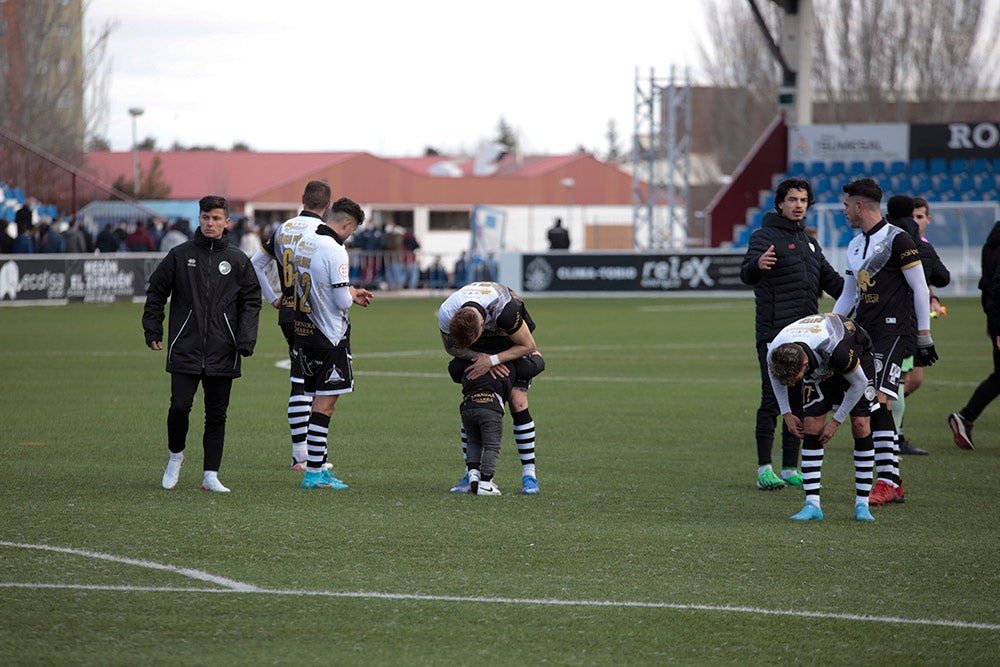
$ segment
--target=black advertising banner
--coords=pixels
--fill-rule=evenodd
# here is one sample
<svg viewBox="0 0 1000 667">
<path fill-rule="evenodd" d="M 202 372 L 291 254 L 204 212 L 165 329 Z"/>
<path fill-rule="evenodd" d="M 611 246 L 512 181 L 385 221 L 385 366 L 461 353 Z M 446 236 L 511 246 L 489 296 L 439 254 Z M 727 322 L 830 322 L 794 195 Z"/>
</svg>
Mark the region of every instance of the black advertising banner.
<svg viewBox="0 0 1000 667">
<path fill-rule="evenodd" d="M 575 292 L 598 291 L 649 292 L 743 291 L 751 289 L 740 281 L 740 267 L 744 254 L 701 253 L 651 254 L 527 254 L 522 256 L 522 292 Z"/>
<path fill-rule="evenodd" d="M 957 122 L 944 124 L 914 124 L 910 126 L 910 159 L 933 159 L 937 158 L 952 159 L 991 158 L 1000 157 L 1000 124 L 993 122 Z"/>
<path fill-rule="evenodd" d="M 72 301 L 101 303 L 145 297 L 146 280 L 163 256 L 142 254 L 133 256 L 112 255 L 70 255 L 66 256 L 40 255 L 0 255 L 0 306 L 18 302 L 59 301 Z"/>
</svg>

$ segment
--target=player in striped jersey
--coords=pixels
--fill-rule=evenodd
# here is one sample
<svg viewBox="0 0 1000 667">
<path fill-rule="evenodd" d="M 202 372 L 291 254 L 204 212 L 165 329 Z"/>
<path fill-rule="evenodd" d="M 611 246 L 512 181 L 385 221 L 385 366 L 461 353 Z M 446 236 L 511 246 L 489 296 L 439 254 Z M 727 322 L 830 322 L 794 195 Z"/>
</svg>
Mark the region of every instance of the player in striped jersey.
<svg viewBox="0 0 1000 667">
<path fill-rule="evenodd" d="M 447 298 L 438 310 L 439 328 L 446 351 L 454 357 L 473 361 L 467 372 L 472 379 L 487 373 L 505 374 L 506 368 L 502 363 L 537 353 L 533 333 L 535 325 L 521 299 L 506 286 L 490 282 L 478 282 L 463 286 Z M 535 466 L 535 425 L 529 411 L 527 394 L 531 379 L 516 381 L 509 402 L 516 444 L 522 465 L 522 494 L 533 495 L 539 492 Z M 451 493 L 465 493 L 471 490 L 467 473 L 453 489 Z M 462 429 L 463 459 L 467 453 L 466 432 Z"/>
<path fill-rule="evenodd" d="M 331 187 L 323 181 L 314 180 L 307 183 L 302 198 L 303 209 L 300 214 L 280 224 L 264 242 L 262 249 L 258 250 L 251 259 L 265 300 L 278 309 L 278 323 L 287 343 L 291 363 L 290 380 L 291 385 L 287 406 L 287 419 L 290 431 L 292 447 L 291 470 L 305 471 L 307 454 L 306 439 L 312 399 L 304 393 L 303 385 L 294 356 L 294 334 L 295 270 L 292 259 L 295 244 L 306 234 L 314 230 L 318 223 L 322 223 L 331 200 Z M 265 273 L 266 266 L 272 261 L 276 264 L 281 292 L 280 296 L 275 294 Z"/>
<path fill-rule="evenodd" d="M 312 396 L 312 406 L 308 424 L 306 470 L 301 486 L 306 489 L 344 489 L 348 486 L 336 477 L 326 466 L 328 450 L 327 444 L 330 420 L 339 396 L 353 391 L 353 374 L 351 364 L 349 309 L 353 303 L 367 308 L 374 296 L 370 291 L 352 286 L 349 281 L 349 258 L 344 242 L 365 220 L 365 213 L 357 203 L 347 198 L 340 198 L 331 207 L 328 222 L 318 224 L 294 245 L 292 260 L 295 272 L 294 335 L 294 355 L 306 395 Z"/>
<path fill-rule="evenodd" d="M 880 204 L 884 192 L 872 178 L 862 178 L 843 185 L 845 216 L 850 224 L 862 232 L 851 240 L 847 250 L 845 287 L 834 307 L 834 312 L 846 316 L 855 311 L 855 320 L 872 337 L 877 371 L 875 382 L 879 403 L 884 409 L 873 413 L 871 419 L 875 449 L 876 483 L 870 495 L 871 505 L 904 502 L 904 492 L 899 469 L 898 441 L 891 411 L 891 400 L 898 396 L 903 358 L 914 353 L 924 367 L 932 365 L 938 358 L 930 332 L 929 294 L 918 250 L 912 238 L 900 228 L 889 224 L 881 215 Z M 916 341 L 912 329 L 914 319 L 917 324 Z"/>
<path fill-rule="evenodd" d="M 850 415 L 854 446 L 855 488 L 855 520 L 874 521 L 869 509 L 869 496 L 873 479 L 874 448 L 869 414 L 879 410 L 874 386 L 875 364 L 871 339 L 864 330 L 843 316 L 828 313 L 803 318 L 782 329 L 769 346 L 767 357 L 770 380 L 788 431 L 803 439 L 801 467 L 806 498 L 805 507 L 791 519 L 803 521 L 824 519 L 820 501 L 820 483 L 825 444 L 831 440 L 840 425 Z M 802 395 L 794 398 L 803 402 L 804 423 L 793 413 L 788 388 L 803 380 Z M 832 412 L 832 419 L 825 421 L 826 415 Z"/>
</svg>

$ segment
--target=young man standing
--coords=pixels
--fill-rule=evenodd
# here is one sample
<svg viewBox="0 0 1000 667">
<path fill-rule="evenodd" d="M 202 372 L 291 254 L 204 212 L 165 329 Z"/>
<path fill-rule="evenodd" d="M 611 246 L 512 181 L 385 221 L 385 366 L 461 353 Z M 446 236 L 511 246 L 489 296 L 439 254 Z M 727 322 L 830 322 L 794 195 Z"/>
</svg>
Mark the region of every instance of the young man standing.
<svg viewBox="0 0 1000 667">
<path fill-rule="evenodd" d="M 782 424 L 782 468 L 780 476 L 772 469 L 772 451 L 779 410 L 768 375 L 766 359 L 767 346 L 782 328 L 803 317 L 817 313 L 819 295 L 824 291 L 835 297 L 840 296 L 844 280 L 826 259 L 817 241 L 806 233 L 804 223 L 808 209 L 814 202 L 810 182 L 800 179 L 787 179 L 778 185 L 774 199 L 775 212 L 766 213 L 760 229 L 752 233 L 741 269 L 741 281 L 754 287 L 756 310 L 756 342 L 761 380 L 761 400 L 756 415 L 755 435 L 758 461 L 757 488 L 763 490 L 781 489 L 787 485 L 802 487 L 802 478 L 798 471 L 799 440 Z"/>
<path fill-rule="evenodd" d="M 292 259 L 295 246 L 303 236 L 315 230 L 318 224 L 322 223 L 331 200 L 331 187 L 323 181 L 308 181 L 301 199 L 303 208 L 301 213 L 278 226 L 251 259 L 265 300 L 278 309 L 278 324 L 287 343 L 290 362 L 290 391 L 287 404 L 287 417 L 291 438 L 292 453 L 291 470 L 303 472 L 306 468 L 307 449 L 306 440 L 311 409 L 312 398 L 304 393 L 303 383 L 294 354 L 294 341 L 295 269 Z M 272 261 L 276 264 L 281 292 L 280 296 L 275 294 L 265 272 L 266 266 Z"/>
<path fill-rule="evenodd" d="M 843 185 L 845 216 L 852 228 L 860 229 L 862 233 L 853 238 L 847 249 L 845 287 L 834 307 L 834 312 L 847 317 L 854 309 L 856 321 L 872 338 L 877 370 L 875 384 L 880 410 L 872 412 L 871 421 L 874 443 L 877 481 L 870 495 L 870 504 L 904 503 L 904 492 L 899 471 L 899 456 L 896 430 L 891 411 L 891 401 L 899 395 L 903 359 L 913 353 L 923 366 L 931 366 L 938 358 L 930 333 L 929 294 L 918 250 L 910 235 L 883 219 L 880 208 L 883 192 L 874 179 L 862 178 Z M 916 322 L 916 342 L 911 337 L 914 318 Z"/>
<path fill-rule="evenodd" d="M 295 272 L 294 335 L 293 360 L 302 379 L 305 395 L 313 397 L 306 438 L 307 453 L 306 468 L 301 485 L 303 489 L 345 489 L 349 486 L 334 476 L 327 464 L 329 424 L 339 396 L 353 391 L 353 375 L 351 361 L 349 309 L 353 303 L 367 308 L 374 296 L 370 291 L 352 286 L 349 281 L 349 259 L 344 243 L 365 219 L 364 211 L 357 203 L 347 198 L 340 198 L 332 205 L 328 222 L 315 224 L 312 231 L 300 238 L 293 248 L 292 263 Z"/>
<path fill-rule="evenodd" d="M 166 371 L 171 374 L 171 396 L 167 424 L 170 458 L 162 479 L 162 487 L 172 490 L 177 484 L 183 460 L 193 398 L 200 383 L 203 389 L 205 409 L 203 491 L 230 492 L 218 479 L 224 446 L 226 417 L 233 379 L 241 375 L 241 357 L 252 356 L 255 347 L 260 307 L 260 288 L 248 257 L 225 239 L 231 224 L 226 198 L 206 195 L 199 202 L 199 226 L 193 239 L 170 250 L 150 276 L 142 322 L 147 346 L 156 351 L 163 350 L 163 324 L 165 303 L 171 299 Z"/>
<path fill-rule="evenodd" d="M 874 455 L 869 414 L 879 408 L 872 379 L 876 375 L 871 339 L 864 330 L 842 316 L 828 313 L 804 318 L 784 328 L 774 339 L 768 353 L 768 367 L 771 382 L 785 422 L 790 431 L 803 438 L 802 455 L 802 471 L 806 500 L 804 508 L 790 518 L 799 521 L 823 520 L 820 502 L 821 474 L 825 446 L 850 414 L 854 439 L 855 495 L 855 520 L 870 522 L 874 521 L 869 509 L 869 494 L 872 488 Z M 804 425 L 791 409 L 787 388 L 804 381 Z M 829 421 L 823 421 L 831 411 L 833 415 Z"/>
</svg>

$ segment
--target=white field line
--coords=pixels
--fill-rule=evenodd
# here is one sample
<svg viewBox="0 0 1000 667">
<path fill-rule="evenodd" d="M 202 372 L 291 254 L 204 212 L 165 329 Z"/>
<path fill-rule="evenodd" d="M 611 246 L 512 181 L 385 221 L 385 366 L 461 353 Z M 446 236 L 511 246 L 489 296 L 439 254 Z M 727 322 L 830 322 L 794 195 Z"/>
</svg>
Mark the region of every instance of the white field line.
<svg viewBox="0 0 1000 667">
<path fill-rule="evenodd" d="M 41 550 L 63 553 L 153 569 L 175 573 L 190 578 L 217 584 L 236 591 L 251 591 L 258 590 L 254 586 L 214 575 L 197 570 L 162 564 L 150 561 L 131 559 L 93 551 L 43 545 L 24 544 L 0 541 L 0 546 Z"/>
<path fill-rule="evenodd" d="M 15 548 L 38 549 L 76 555 L 171 572 L 195 579 L 215 583 L 225 588 L 203 588 L 91 585 L 0 582 L 0 588 L 88 590 L 97 591 L 183 593 L 234 593 L 291 596 L 298 597 L 319 597 L 488 604 L 662 609 L 732 613 L 746 613 L 767 616 L 780 616 L 897 624 L 965 628 L 995 631 L 1000 630 L 1000 624 L 983 623 L 940 619 L 915 619 L 893 616 L 878 616 L 794 610 L 785 610 L 740 606 L 630 601 L 572 600 L 551 599 L 403 594 L 366 591 L 311 591 L 280 589 L 266 589 L 216 576 L 202 571 L 116 556 L 87 550 L 0 541 L 0 545 Z"/>
</svg>

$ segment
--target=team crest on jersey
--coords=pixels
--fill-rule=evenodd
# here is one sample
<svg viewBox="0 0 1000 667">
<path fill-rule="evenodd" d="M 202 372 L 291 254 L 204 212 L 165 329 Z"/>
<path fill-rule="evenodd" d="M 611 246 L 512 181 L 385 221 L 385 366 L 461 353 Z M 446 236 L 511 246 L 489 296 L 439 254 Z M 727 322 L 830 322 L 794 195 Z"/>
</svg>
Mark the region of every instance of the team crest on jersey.
<svg viewBox="0 0 1000 667">
<path fill-rule="evenodd" d="M 867 292 L 869 288 L 873 287 L 875 283 L 872 279 L 870 272 L 866 269 L 860 269 L 857 274 L 857 282 L 859 287 L 863 292 Z"/>
<path fill-rule="evenodd" d="M 330 371 L 324 381 L 325 383 L 330 384 L 336 383 L 345 381 L 339 372 L 339 370 L 335 366 L 330 369 Z"/>
<path fill-rule="evenodd" d="M 227 275 L 231 272 L 232 268 L 229 262 L 224 260 L 218 265 L 218 269 L 221 275 Z"/>
<path fill-rule="evenodd" d="M 341 278 L 346 279 L 349 277 L 349 265 L 344 264 L 339 267 L 339 274 Z"/>
</svg>

